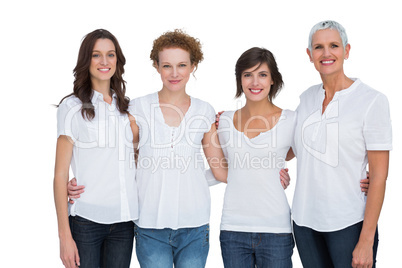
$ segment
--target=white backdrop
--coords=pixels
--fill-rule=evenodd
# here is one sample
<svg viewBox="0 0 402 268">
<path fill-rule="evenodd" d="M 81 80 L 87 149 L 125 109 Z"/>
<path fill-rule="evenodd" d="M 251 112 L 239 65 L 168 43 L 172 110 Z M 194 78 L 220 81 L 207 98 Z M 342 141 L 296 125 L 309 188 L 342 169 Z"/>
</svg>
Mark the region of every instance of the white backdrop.
<svg viewBox="0 0 402 268">
<path fill-rule="evenodd" d="M 58 103 L 61 98 L 71 92 L 73 79 L 72 71 L 75 65 L 81 40 L 84 35 L 97 28 L 104 28 L 110 31 L 118 38 L 127 60 L 125 77 L 128 97 L 133 98 L 161 89 L 161 81 L 149 58 L 152 41 L 165 31 L 180 28 L 201 40 L 205 58 L 188 84 L 188 94 L 211 103 L 217 111 L 240 108 L 241 103 L 234 100 L 235 88 L 234 65 L 241 53 L 250 47 L 261 46 L 274 52 L 286 86 L 274 102 L 282 108 L 295 109 L 299 101 L 298 96 L 311 85 L 320 83 L 320 78 L 307 56 L 305 50 L 309 31 L 314 24 L 322 20 L 331 19 L 338 21 L 346 28 L 351 46 L 350 59 L 344 63 L 347 76 L 360 78 L 364 82 L 386 94 L 389 98 L 393 123 L 394 149 L 391 154 L 390 169 L 385 202 L 379 224 L 380 240 L 378 255 L 378 267 L 395 267 L 399 259 L 402 236 L 399 230 L 400 196 L 401 182 L 397 172 L 401 159 L 401 123 L 397 110 L 400 104 L 402 54 L 400 49 L 402 42 L 400 12 L 396 1 L 345 0 L 331 1 L 252 1 L 189 1 L 100 1 L 33 1 L 21 0 L 0 4 L 1 39 L 0 44 L 1 54 L 0 58 L 1 90 L 5 96 L 1 108 L 1 176 L 0 267 L 63 267 L 59 258 L 59 246 L 52 188 L 56 135 L 56 109 L 51 105 Z M 219 239 L 219 225 L 225 185 L 211 187 L 212 204 L 210 246 L 207 268 L 223 267 L 220 254 Z M 292 178 L 292 186 L 286 192 L 291 203 L 296 178 L 295 159 L 288 164 Z M 293 255 L 294 267 L 301 267 L 297 250 Z M 134 253 L 131 267 L 139 267 Z"/>
</svg>

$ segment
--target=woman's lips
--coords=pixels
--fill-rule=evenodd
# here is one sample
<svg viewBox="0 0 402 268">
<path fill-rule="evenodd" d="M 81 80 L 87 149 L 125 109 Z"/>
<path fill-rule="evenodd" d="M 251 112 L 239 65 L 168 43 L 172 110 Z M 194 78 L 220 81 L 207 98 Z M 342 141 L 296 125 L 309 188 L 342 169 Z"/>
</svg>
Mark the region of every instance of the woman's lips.
<svg viewBox="0 0 402 268">
<path fill-rule="evenodd" d="M 110 71 L 110 68 L 99 68 L 98 70 L 103 73 L 106 73 Z"/>
<path fill-rule="evenodd" d="M 322 59 L 321 64 L 326 65 L 330 65 L 334 63 L 336 61 L 334 60 L 323 60 Z"/>
<path fill-rule="evenodd" d="M 174 84 L 178 84 L 181 80 L 169 80 L 170 83 Z"/>
<path fill-rule="evenodd" d="M 251 88 L 249 89 L 251 93 L 256 95 L 260 93 L 262 90 L 263 89 L 257 89 Z"/>
</svg>

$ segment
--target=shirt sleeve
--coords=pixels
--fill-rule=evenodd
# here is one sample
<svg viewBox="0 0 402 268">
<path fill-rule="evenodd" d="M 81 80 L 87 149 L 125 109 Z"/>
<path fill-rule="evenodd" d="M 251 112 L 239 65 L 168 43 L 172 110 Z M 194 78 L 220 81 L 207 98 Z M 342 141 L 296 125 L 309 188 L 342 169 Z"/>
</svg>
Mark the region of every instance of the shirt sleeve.
<svg viewBox="0 0 402 268">
<path fill-rule="evenodd" d="M 209 186 L 213 186 L 218 184 L 221 183 L 220 181 L 216 180 L 211 169 L 207 169 L 205 172 L 205 177 L 207 181 L 208 185 Z"/>
<path fill-rule="evenodd" d="M 295 140 L 295 136 L 297 121 L 297 109 L 294 113 L 293 124 L 291 140 L 291 144 L 290 146 L 292 150 L 296 157 L 296 151 Z"/>
<path fill-rule="evenodd" d="M 77 116 L 81 116 L 81 105 L 77 103 L 78 104 L 72 105 L 68 105 L 66 100 L 61 103 L 58 108 L 57 113 L 57 139 L 61 135 L 65 135 L 70 137 L 74 142 L 78 140 L 79 131 L 78 125 Z"/>
<path fill-rule="evenodd" d="M 128 111 L 131 115 L 135 117 L 138 113 L 137 108 L 136 110 L 137 106 L 136 99 L 132 99 L 134 100 L 130 100 L 129 104 Z"/>
<path fill-rule="evenodd" d="M 370 105 L 366 114 L 364 121 L 363 131 L 363 135 L 365 140 L 367 150 L 392 150 L 392 131 L 388 99 L 385 95 L 379 94 Z"/>
<path fill-rule="evenodd" d="M 130 101 L 128 111 L 134 118 L 135 122 L 139 129 L 139 140 L 138 149 L 142 147 L 143 145 L 147 143 L 150 136 L 150 127 L 146 117 L 145 112 L 143 108 L 143 106 L 147 106 L 150 110 L 151 108 L 151 104 L 147 105 L 148 103 L 146 98 L 149 96 L 144 96 L 146 97 L 137 98 Z M 144 101 L 146 105 L 143 105 Z"/>
<path fill-rule="evenodd" d="M 208 123 L 209 121 L 209 127 L 208 131 L 205 132 L 208 132 L 209 131 L 211 126 L 212 126 L 213 122 L 214 124 L 216 120 L 216 114 L 214 108 L 208 103 L 207 102 L 206 113 L 205 113 Z"/>
</svg>

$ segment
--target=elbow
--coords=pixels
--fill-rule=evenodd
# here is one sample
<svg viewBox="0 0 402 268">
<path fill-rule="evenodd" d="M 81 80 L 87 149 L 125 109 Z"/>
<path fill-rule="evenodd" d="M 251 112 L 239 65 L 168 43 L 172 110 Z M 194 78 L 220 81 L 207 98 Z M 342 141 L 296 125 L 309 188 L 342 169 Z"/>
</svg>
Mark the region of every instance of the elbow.
<svg viewBox="0 0 402 268">
<path fill-rule="evenodd" d="M 220 171 L 212 172 L 214 173 L 214 177 L 219 181 L 225 183 L 227 183 L 227 178 L 228 174 L 227 169 L 223 170 L 218 170 Z"/>
</svg>

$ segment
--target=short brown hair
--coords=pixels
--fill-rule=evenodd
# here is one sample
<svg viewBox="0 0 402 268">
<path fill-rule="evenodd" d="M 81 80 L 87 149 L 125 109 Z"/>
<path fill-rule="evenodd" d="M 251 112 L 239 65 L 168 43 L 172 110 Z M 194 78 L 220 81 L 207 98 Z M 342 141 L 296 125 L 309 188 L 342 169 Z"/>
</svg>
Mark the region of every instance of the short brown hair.
<svg viewBox="0 0 402 268">
<path fill-rule="evenodd" d="M 156 39 L 155 39 L 153 43 L 153 47 L 151 52 L 150 57 L 153 62 L 154 67 L 157 67 L 157 64 L 159 64 L 159 52 L 166 48 L 180 48 L 188 52 L 189 52 L 191 64 L 194 64 L 197 69 L 199 61 L 200 63 L 203 59 L 203 54 L 201 48 L 201 44 L 199 40 L 187 34 L 178 28 L 173 31 L 166 32 Z"/>
<path fill-rule="evenodd" d="M 257 69 L 261 64 L 266 63 L 270 71 L 271 77 L 273 81 L 273 85 L 271 85 L 270 91 L 268 97 L 271 102 L 273 98 L 277 95 L 283 86 L 282 76 L 278 69 L 274 56 L 270 51 L 264 48 L 253 47 L 242 54 L 237 61 L 235 69 L 236 81 L 237 88 L 235 97 L 238 98 L 243 94 L 242 83 L 242 75 L 244 71 L 258 65 Z"/>
</svg>

